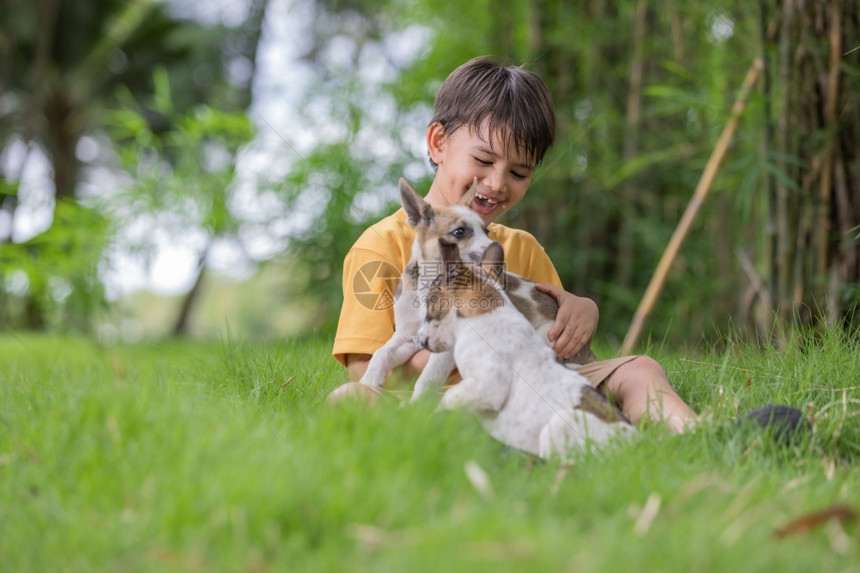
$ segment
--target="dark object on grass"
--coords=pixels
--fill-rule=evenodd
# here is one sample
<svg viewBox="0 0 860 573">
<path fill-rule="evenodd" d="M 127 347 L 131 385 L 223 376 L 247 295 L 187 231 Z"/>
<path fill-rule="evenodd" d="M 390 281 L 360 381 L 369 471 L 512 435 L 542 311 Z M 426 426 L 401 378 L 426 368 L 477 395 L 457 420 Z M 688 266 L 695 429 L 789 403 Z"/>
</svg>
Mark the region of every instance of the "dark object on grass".
<svg viewBox="0 0 860 573">
<path fill-rule="evenodd" d="M 785 445 L 790 445 L 796 440 L 811 433 L 812 427 L 801 411 L 792 407 L 781 405 L 769 405 L 749 412 L 738 421 L 742 423 L 756 424 L 766 431 L 770 431 L 776 441 Z"/>
<path fill-rule="evenodd" d="M 781 538 L 786 536 L 810 531 L 832 520 L 838 521 L 843 524 L 857 521 L 858 517 L 857 511 L 853 507 L 843 504 L 837 504 L 825 509 L 812 513 L 807 514 L 787 524 L 780 527 L 775 530 L 776 535 Z"/>
</svg>

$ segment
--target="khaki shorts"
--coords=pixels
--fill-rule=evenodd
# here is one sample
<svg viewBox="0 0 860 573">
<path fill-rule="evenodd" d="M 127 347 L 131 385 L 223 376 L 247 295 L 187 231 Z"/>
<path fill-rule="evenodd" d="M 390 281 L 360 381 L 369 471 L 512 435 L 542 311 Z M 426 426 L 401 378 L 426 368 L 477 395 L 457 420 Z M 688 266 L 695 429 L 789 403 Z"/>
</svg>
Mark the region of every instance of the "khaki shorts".
<svg viewBox="0 0 860 573">
<path fill-rule="evenodd" d="M 598 361 L 583 365 L 574 368 L 577 372 L 583 376 L 596 388 L 600 389 L 601 384 L 608 378 L 621 366 L 630 362 L 640 355 L 630 355 L 606 360 Z M 602 393 L 605 390 L 601 389 Z"/>
</svg>

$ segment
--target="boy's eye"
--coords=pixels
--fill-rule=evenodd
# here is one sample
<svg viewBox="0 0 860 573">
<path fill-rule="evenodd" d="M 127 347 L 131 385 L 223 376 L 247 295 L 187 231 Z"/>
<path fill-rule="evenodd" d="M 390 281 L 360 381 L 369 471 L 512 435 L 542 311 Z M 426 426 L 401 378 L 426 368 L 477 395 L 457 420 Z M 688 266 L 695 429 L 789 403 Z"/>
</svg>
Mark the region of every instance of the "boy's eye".
<svg viewBox="0 0 860 573">
<path fill-rule="evenodd" d="M 520 179 L 521 180 L 526 178 L 527 176 L 518 172 L 514 171 L 511 171 L 511 173 L 516 179 Z"/>
<path fill-rule="evenodd" d="M 474 157 L 474 158 L 480 165 L 484 166 L 488 166 L 492 165 L 492 161 L 488 161 L 478 157 Z"/>
</svg>

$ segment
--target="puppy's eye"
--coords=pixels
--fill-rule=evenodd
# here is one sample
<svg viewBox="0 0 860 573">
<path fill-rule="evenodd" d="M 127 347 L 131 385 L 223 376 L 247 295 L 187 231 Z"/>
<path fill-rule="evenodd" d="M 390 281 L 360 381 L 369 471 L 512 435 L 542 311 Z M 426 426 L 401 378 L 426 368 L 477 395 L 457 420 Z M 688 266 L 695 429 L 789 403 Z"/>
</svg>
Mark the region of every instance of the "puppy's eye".
<svg viewBox="0 0 860 573">
<path fill-rule="evenodd" d="M 466 231 L 464 227 L 459 227 L 454 229 L 451 233 L 454 237 L 459 239 L 464 237 L 466 233 Z"/>
</svg>

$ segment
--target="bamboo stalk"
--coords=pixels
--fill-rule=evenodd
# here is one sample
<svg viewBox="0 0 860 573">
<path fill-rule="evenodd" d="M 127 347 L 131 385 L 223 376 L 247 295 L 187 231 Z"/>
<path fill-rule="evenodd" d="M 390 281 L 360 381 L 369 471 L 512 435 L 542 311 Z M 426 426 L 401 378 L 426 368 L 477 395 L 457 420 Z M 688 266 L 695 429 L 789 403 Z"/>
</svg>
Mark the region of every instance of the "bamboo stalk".
<svg viewBox="0 0 860 573">
<path fill-rule="evenodd" d="M 635 18 L 633 26 L 633 45 L 629 78 L 629 86 L 622 158 L 625 166 L 639 154 L 639 138 L 641 122 L 641 108 L 646 28 L 647 0 L 637 0 Z M 632 222 L 635 214 L 634 200 L 636 190 L 629 180 L 621 189 L 622 227 L 621 225 L 617 257 L 617 268 L 616 281 L 619 286 L 628 288 L 632 276 L 633 256 L 636 230 Z"/>
<path fill-rule="evenodd" d="M 792 34 L 794 26 L 794 0 L 783 0 L 781 4 L 782 10 L 782 24 L 779 30 L 778 53 L 778 73 L 779 81 L 783 87 L 781 91 L 775 144 L 777 149 L 784 157 L 795 155 L 795 141 L 792 135 L 797 123 L 792 124 L 793 109 L 792 90 L 787 86 L 793 86 L 792 79 L 793 75 Z M 774 289 L 776 293 L 775 302 L 778 310 L 786 319 L 786 309 L 790 308 L 792 255 L 791 215 L 789 189 L 781 178 L 776 181 L 776 252 L 771 254 L 775 257 L 776 274 L 772 279 L 775 284 Z M 785 160 L 781 160 L 778 165 L 787 174 L 790 169 Z"/>
<path fill-rule="evenodd" d="M 764 118 L 764 126 L 762 131 L 761 154 L 765 162 L 770 161 L 771 151 L 774 144 L 774 123 L 772 111 L 772 100 L 771 79 L 773 75 L 773 58 L 768 56 L 770 46 L 776 37 L 779 18 L 775 17 L 768 22 L 768 6 L 772 3 L 767 0 L 759 0 L 759 11 L 760 55 L 764 64 L 761 76 L 762 113 Z M 778 269 L 776 253 L 778 252 L 778 226 L 776 218 L 778 199 L 773 173 L 764 169 L 763 184 L 767 201 L 765 237 L 766 241 L 766 260 L 768 264 L 766 273 L 770 304 L 768 308 L 770 312 L 774 307 L 774 301 L 779 300 L 778 281 L 777 283 Z M 755 325 L 763 332 L 771 331 L 773 314 L 769 312 L 766 319 L 755 318 Z"/>
<path fill-rule="evenodd" d="M 835 0 L 829 7 L 827 18 L 830 28 L 829 41 L 830 47 L 828 72 L 826 80 L 824 110 L 824 128 L 828 133 L 824 149 L 823 168 L 820 181 L 818 209 L 818 240 L 816 246 L 815 274 L 819 276 L 823 275 L 829 265 L 828 246 L 831 226 L 830 221 L 830 209 L 832 189 L 832 176 L 834 168 L 834 153 L 836 145 L 837 110 L 839 86 L 839 68 L 842 50 L 841 45 L 842 28 L 841 23 L 841 1 Z"/>
<path fill-rule="evenodd" d="M 730 118 L 724 127 L 708 161 L 691 199 L 659 262 L 654 274 L 635 313 L 630 327 L 622 345 L 621 354 L 628 354 L 637 342 L 642 328 L 662 288 L 669 270 L 695 218 L 709 191 L 721 163 L 727 151 L 737 127 L 741 115 L 746 105 L 747 98 L 763 67 L 762 58 L 756 58 L 748 72 L 732 108 Z"/>
<path fill-rule="evenodd" d="M 667 7 L 669 14 L 671 33 L 672 38 L 673 56 L 674 60 L 678 63 L 683 63 L 684 57 L 684 49 L 681 17 L 677 9 L 676 1 L 670 0 Z"/>
</svg>

